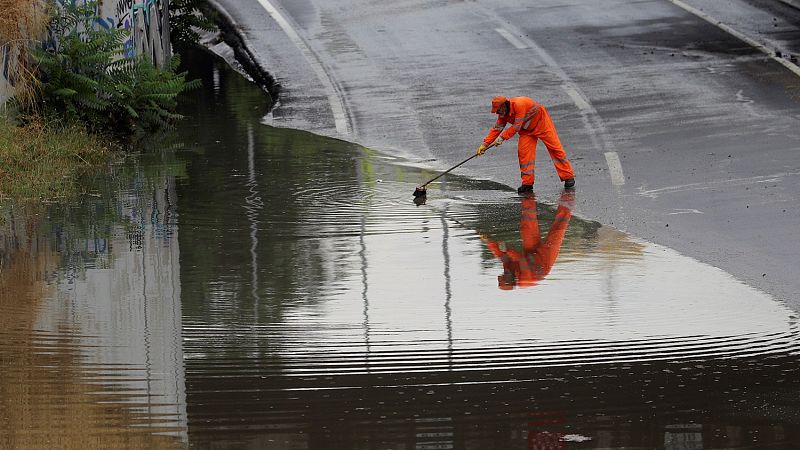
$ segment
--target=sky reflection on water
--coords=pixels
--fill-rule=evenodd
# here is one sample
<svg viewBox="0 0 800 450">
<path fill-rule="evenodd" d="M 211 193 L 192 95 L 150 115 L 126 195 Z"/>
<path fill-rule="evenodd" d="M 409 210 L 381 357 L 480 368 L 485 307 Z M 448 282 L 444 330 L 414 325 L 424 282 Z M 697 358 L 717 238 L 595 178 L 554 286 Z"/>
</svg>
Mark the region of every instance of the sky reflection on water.
<svg viewBox="0 0 800 450">
<path fill-rule="evenodd" d="M 783 398 L 798 387 L 796 315 L 785 306 L 717 269 L 572 214 L 581 201 L 580 190 L 555 199 L 521 198 L 500 185 L 450 176 L 430 188 L 426 205 L 412 204 L 413 186 L 435 174 L 353 144 L 260 124 L 267 107 L 251 86 L 224 69 L 200 65 L 207 89 L 192 97 L 193 122 L 184 123 L 170 143 L 116 165 L 108 178 L 92 180 L 95 196 L 35 214 L 11 204 L 3 207 L 0 289 L 2 394 L 1 447 L 36 447 L 50 439 L 96 448 L 106 441 L 78 436 L 106 434 L 146 447 L 227 445 L 276 448 L 429 447 L 531 448 L 537 446 L 700 448 L 769 442 L 778 447 L 795 442 L 798 401 Z"/>
</svg>

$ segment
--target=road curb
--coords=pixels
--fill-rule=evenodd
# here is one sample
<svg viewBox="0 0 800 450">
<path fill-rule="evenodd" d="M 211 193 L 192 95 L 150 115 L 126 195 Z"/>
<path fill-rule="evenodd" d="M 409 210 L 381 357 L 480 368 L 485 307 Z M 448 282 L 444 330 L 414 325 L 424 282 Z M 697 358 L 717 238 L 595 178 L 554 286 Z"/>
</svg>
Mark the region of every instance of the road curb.
<svg viewBox="0 0 800 450">
<path fill-rule="evenodd" d="M 262 64 L 248 47 L 245 38 L 235 20 L 222 5 L 212 0 L 207 3 L 218 14 L 212 20 L 218 28 L 221 40 L 233 51 L 235 61 L 241 65 L 246 74 L 268 94 L 272 103 L 277 100 L 280 90 L 280 85 L 275 79 L 270 72 L 263 68 Z M 209 50 L 217 54 L 207 42 L 202 44 Z M 235 66 L 228 61 L 229 65 L 236 70 Z M 218 54 L 218 56 L 226 58 Z"/>
<path fill-rule="evenodd" d="M 694 15 L 704 20 L 730 34 L 764 53 L 769 58 L 779 63 L 800 77 L 800 66 L 797 65 L 797 56 L 781 50 L 769 46 L 773 44 L 769 42 L 766 43 L 760 42 L 743 33 L 736 30 L 730 26 L 723 23 L 709 15 L 698 9 L 689 5 L 682 0 L 668 0 L 668 1 Z"/>
<path fill-rule="evenodd" d="M 800 0 L 778 0 L 781 2 L 787 5 L 797 9 L 800 10 Z"/>
</svg>

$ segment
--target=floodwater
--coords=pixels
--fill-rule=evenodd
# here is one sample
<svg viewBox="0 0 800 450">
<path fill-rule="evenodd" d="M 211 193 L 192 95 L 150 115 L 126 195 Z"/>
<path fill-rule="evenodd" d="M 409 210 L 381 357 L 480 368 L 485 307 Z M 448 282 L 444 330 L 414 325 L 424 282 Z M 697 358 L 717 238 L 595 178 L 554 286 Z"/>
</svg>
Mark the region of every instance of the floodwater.
<svg viewBox="0 0 800 450">
<path fill-rule="evenodd" d="M 800 412 L 797 315 L 784 305 L 722 272 L 667 249 L 572 215 L 582 192 L 565 192 L 557 199 L 522 198 L 501 185 L 449 176 L 430 188 L 426 204 L 412 203 L 413 187 L 438 173 L 346 142 L 264 125 L 267 104 L 260 91 L 223 66 L 196 55 L 195 70 L 206 86 L 189 99 L 190 120 L 143 154 L 120 161 L 107 173 L 86 181 L 90 193 L 71 205 L 50 205 L 35 209 L 5 204 L 0 211 L 0 443 L 1 448 L 374 448 L 378 449 L 743 448 L 798 448 Z"/>
</svg>

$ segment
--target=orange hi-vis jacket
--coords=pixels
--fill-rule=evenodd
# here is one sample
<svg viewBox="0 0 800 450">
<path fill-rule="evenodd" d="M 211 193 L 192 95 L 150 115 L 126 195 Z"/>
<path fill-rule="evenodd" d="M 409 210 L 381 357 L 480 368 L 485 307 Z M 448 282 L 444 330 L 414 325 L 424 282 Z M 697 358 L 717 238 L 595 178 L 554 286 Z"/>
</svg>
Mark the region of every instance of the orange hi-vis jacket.
<svg viewBox="0 0 800 450">
<path fill-rule="evenodd" d="M 524 134 L 532 133 L 534 128 L 534 118 L 541 108 L 541 104 L 527 97 L 515 97 L 508 99 L 510 107 L 508 113 L 504 116 L 499 116 L 495 125 L 489 132 L 483 142 L 487 145 L 491 144 L 502 133 L 502 137 L 505 141 L 511 138 L 518 132 Z M 510 123 L 513 125 L 503 132 L 504 128 Z"/>
<path fill-rule="evenodd" d="M 561 143 L 553 123 L 546 108 L 539 103 L 527 97 L 514 97 L 509 99 L 509 110 L 506 115 L 498 117 L 496 122 L 483 141 L 485 145 L 490 145 L 501 133 L 504 140 L 511 139 L 516 133 L 520 134 L 517 150 L 521 177 L 523 185 L 534 185 L 535 176 L 536 145 L 538 140 L 542 141 L 546 146 L 561 181 L 574 178 L 574 172 Z M 513 125 L 503 132 L 508 123 Z"/>
</svg>

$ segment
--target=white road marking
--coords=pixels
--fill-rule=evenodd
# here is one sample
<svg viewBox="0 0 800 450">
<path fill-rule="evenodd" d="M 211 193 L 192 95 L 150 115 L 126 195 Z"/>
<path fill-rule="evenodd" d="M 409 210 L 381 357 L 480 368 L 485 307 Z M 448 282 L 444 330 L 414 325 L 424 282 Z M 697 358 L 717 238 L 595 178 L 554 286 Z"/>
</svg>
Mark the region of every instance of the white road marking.
<svg viewBox="0 0 800 450">
<path fill-rule="evenodd" d="M 565 92 L 569 95 L 578 108 L 584 111 L 593 111 L 594 108 L 589 104 L 588 100 L 585 99 L 581 93 L 571 86 L 567 85 L 561 86 Z"/>
<path fill-rule="evenodd" d="M 612 184 L 618 186 L 625 185 L 625 179 L 619 157 L 616 152 L 605 152 L 604 154 L 609 168 L 609 172 Z"/>
<path fill-rule="evenodd" d="M 787 177 L 800 175 L 800 172 L 785 172 L 768 175 L 740 178 L 707 182 L 692 183 L 681 185 L 671 186 L 650 190 L 646 190 L 641 187 L 639 189 L 639 194 L 646 197 L 655 198 L 662 194 L 681 192 L 696 190 L 704 190 L 719 186 L 743 186 L 755 184 L 772 183 L 777 183 L 781 182 Z"/>
<path fill-rule="evenodd" d="M 687 4 L 680 0 L 669 0 L 670 2 L 692 14 L 712 24 L 763 52 L 770 58 L 784 66 L 800 77 L 800 68 L 789 61 L 779 57 L 775 56 L 775 52 L 771 49 L 729 26 L 722 23 L 716 20 L 707 14 Z"/>
<path fill-rule="evenodd" d="M 609 165 L 609 170 L 612 175 L 612 183 L 616 185 L 624 185 L 625 181 L 620 161 L 616 153 L 612 151 L 611 138 L 600 115 L 581 91 L 579 87 L 549 53 L 532 40 L 513 28 L 507 25 L 511 31 L 501 28 L 495 30 L 512 43 L 508 36 L 520 42 L 523 46 L 518 48 L 531 48 L 538 56 L 562 81 L 562 88 L 570 97 L 579 109 L 585 126 L 590 130 L 589 136 L 595 148 L 606 151 L 606 158 Z M 497 22 L 502 20 L 494 13 L 487 10 L 487 14 L 494 17 Z M 613 155 L 609 158 L 609 153 Z"/>
<path fill-rule="evenodd" d="M 260 4 L 265 10 L 276 22 L 301 52 L 322 84 L 331 107 L 336 129 L 339 134 L 344 135 L 350 134 L 350 126 L 343 100 L 338 90 L 320 61 L 311 49 L 296 31 L 288 20 L 271 4 L 269 0 L 258 0 Z"/>
<path fill-rule="evenodd" d="M 675 209 L 674 212 L 667 213 L 667 215 L 671 215 L 690 214 L 704 214 L 703 212 L 696 209 L 692 209 L 678 208 L 680 209 Z"/>
<path fill-rule="evenodd" d="M 496 28 L 495 31 L 499 34 L 515 47 L 518 49 L 525 49 L 529 47 L 525 44 L 515 36 L 505 29 L 501 28 Z"/>
</svg>

